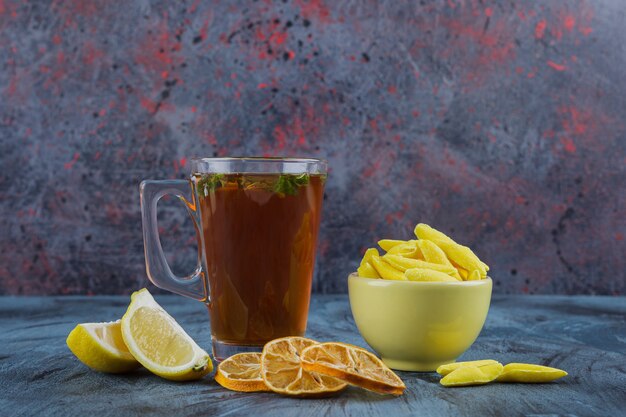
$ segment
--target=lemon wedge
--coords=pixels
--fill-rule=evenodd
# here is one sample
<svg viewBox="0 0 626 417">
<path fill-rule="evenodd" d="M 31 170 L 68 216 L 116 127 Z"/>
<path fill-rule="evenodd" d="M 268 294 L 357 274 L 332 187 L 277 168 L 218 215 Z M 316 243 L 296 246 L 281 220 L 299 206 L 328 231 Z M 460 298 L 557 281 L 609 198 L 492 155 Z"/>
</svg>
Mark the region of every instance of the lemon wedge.
<svg viewBox="0 0 626 417">
<path fill-rule="evenodd" d="M 110 373 L 118 373 L 130 371 L 140 365 L 128 350 L 123 340 L 121 332 L 121 323 L 118 319 L 117 321 L 105 323 L 88 323 L 78 324 L 70 333 L 67 338 L 66 342 L 69 348 L 80 361 L 91 368 L 98 371 Z"/>
<path fill-rule="evenodd" d="M 155 374 L 166 379 L 180 381 L 200 379 L 213 370 L 213 365 L 207 352 L 200 348 L 182 328 L 154 299 L 146 288 L 132 294 L 130 304 L 121 321 L 121 328 L 123 339 L 132 355 L 146 368 Z"/>
</svg>

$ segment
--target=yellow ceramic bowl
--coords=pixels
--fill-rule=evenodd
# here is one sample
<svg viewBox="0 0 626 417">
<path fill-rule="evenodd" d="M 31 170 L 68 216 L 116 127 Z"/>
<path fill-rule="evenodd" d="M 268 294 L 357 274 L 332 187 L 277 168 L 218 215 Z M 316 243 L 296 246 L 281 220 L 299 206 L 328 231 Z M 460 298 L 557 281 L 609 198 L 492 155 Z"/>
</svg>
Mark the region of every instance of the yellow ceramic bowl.
<svg viewBox="0 0 626 417">
<path fill-rule="evenodd" d="M 353 273 L 348 277 L 349 298 L 353 316 L 360 332 L 364 339 L 381 357 L 391 369 L 411 371 L 433 371 L 440 365 L 453 362 L 470 347 L 480 333 L 486 318 L 490 303 L 493 281 L 489 278 L 482 280 L 458 282 L 417 282 L 362 278 Z"/>
</svg>

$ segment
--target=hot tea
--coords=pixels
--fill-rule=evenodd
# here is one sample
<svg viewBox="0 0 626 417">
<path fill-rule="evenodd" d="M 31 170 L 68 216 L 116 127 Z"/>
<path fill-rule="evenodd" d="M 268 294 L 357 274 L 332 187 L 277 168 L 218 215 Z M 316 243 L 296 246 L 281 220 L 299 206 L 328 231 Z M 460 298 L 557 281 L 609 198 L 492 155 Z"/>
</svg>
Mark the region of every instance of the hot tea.
<svg viewBox="0 0 626 417">
<path fill-rule="evenodd" d="M 277 337 L 304 335 L 308 312 L 317 236 L 320 220 L 325 174 L 275 174 L 240 173 L 236 174 L 194 174 L 199 206 L 204 264 L 210 295 L 209 309 L 213 339 L 226 344 L 258 346 Z"/>
</svg>

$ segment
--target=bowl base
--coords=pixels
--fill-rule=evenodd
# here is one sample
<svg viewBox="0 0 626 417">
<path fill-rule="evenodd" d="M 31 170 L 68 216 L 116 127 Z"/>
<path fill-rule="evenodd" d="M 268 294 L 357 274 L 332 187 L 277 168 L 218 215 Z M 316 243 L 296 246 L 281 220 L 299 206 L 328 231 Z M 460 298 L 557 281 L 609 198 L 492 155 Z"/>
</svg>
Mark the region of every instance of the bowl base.
<svg viewBox="0 0 626 417">
<path fill-rule="evenodd" d="M 432 362 L 426 362 L 412 361 L 391 359 L 382 357 L 382 361 L 390 368 L 394 370 L 406 371 L 423 372 L 434 372 L 439 366 L 455 362 L 455 360 L 442 361 Z"/>
</svg>

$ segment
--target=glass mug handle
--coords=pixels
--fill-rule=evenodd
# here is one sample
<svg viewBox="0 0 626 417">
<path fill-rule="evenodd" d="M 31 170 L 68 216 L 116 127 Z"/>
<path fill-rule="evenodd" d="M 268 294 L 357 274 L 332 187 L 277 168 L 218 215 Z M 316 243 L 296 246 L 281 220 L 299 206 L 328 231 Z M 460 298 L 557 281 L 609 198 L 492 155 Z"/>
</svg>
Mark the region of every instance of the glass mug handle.
<svg viewBox="0 0 626 417">
<path fill-rule="evenodd" d="M 209 295 L 205 283 L 199 250 L 197 267 L 191 275 L 184 277 L 178 277 L 171 270 L 164 255 L 158 231 L 157 218 L 157 202 L 166 195 L 172 194 L 179 198 L 185 205 L 192 220 L 197 233 L 199 233 L 199 219 L 193 187 L 188 180 L 143 180 L 140 185 L 140 197 L 143 229 L 144 247 L 147 274 L 151 282 L 158 287 L 196 300 L 208 302 Z M 192 202 L 188 201 L 184 196 L 191 190 Z"/>
</svg>

